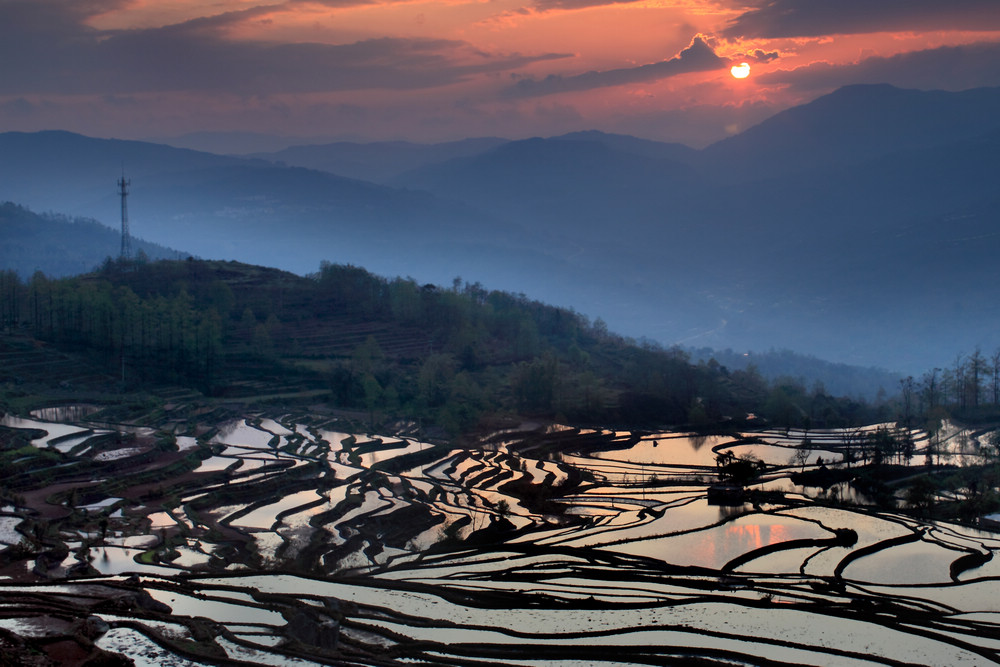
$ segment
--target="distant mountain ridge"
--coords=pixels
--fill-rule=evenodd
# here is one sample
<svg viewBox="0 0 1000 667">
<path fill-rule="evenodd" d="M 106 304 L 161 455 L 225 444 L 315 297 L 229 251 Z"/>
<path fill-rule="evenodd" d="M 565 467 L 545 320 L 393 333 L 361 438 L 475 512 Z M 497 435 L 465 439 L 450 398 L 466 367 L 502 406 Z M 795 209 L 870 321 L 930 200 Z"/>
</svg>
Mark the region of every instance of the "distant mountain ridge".
<svg viewBox="0 0 1000 667">
<path fill-rule="evenodd" d="M 469 263 L 436 278 L 445 282 L 465 268 L 480 265 L 475 256 L 485 244 L 493 254 L 502 254 L 506 237 L 523 235 L 524 231 L 480 211 L 424 193 L 397 189 L 314 170 L 278 166 L 265 161 L 217 155 L 142 142 L 96 139 L 59 131 L 33 133 L 2 133 L 0 142 L 0 199 L 18 202 L 36 210 L 66 211 L 100 220 L 118 220 L 119 203 L 115 183 L 123 172 L 131 181 L 130 209 L 134 234 L 154 242 L 185 249 L 201 257 L 245 257 L 258 263 L 305 273 L 316 269 L 322 260 L 354 262 L 384 273 L 396 273 L 390 249 L 399 246 L 410 252 L 449 252 L 470 257 Z"/>
<path fill-rule="evenodd" d="M 847 363 L 918 372 L 976 347 L 993 350 L 1000 297 L 990 259 L 1000 255 L 1000 237 L 995 230 L 1000 168 L 1000 88 L 955 92 L 901 90 L 887 86 L 851 86 L 777 115 L 742 133 L 701 150 L 596 131 L 516 141 L 483 139 L 428 146 L 401 143 L 339 144 L 288 149 L 280 165 L 275 153 L 248 159 L 56 133 L 0 136 L 0 197 L 43 209 L 114 220 L 117 205 L 113 185 L 123 161 L 134 182 L 132 205 L 138 235 L 206 257 L 228 257 L 303 273 L 314 271 L 321 259 L 356 264 L 383 275 L 410 275 L 421 281 L 445 284 L 456 276 L 602 317 L 617 331 L 670 344 L 738 349 L 786 349 Z M 361 169 L 378 176 L 380 185 L 354 178 Z M 299 159 L 345 174 L 294 166 Z"/>
<path fill-rule="evenodd" d="M 52 278 L 71 276 L 92 271 L 108 258 L 117 258 L 121 253 L 121 232 L 89 219 L 72 219 L 64 216 L 40 215 L 10 202 L 0 203 L 0 270 L 13 270 L 25 281 L 38 271 Z M 142 254 L 151 259 L 179 259 L 187 254 L 133 237 L 132 248 L 134 255 Z"/>
<path fill-rule="evenodd" d="M 421 144 L 401 141 L 368 143 L 342 142 L 319 145 L 300 145 L 273 152 L 252 154 L 248 156 L 272 161 L 277 163 L 320 170 L 352 178 L 386 184 L 401 173 L 426 165 L 477 154 L 504 144 L 507 140 L 489 137 L 434 144 Z"/>
<path fill-rule="evenodd" d="M 581 228 L 614 230 L 580 257 L 609 259 L 621 247 L 621 257 L 608 273 L 637 275 L 634 291 L 647 290 L 642 300 L 669 308 L 670 299 L 655 295 L 657 285 L 697 295 L 702 333 L 676 339 L 686 343 L 766 349 L 775 345 L 828 357 L 831 349 L 852 362 L 914 369 L 928 359 L 956 354 L 956 348 L 995 347 L 996 297 L 988 263 L 963 261 L 962 245 L 975 258 L 1000 252 L 991 210 L 1000 173 L 1000 89 L 979 89 L 960 93 L 908 91 L 885 86 L 852 86 L 775 116 L 744 133 L 677 160 L 659 159 L 635 169 L 623 153 L 609 149 L 586 158 L 579 151 L 561 166 L 551 161 L 555 140 L 516 142 L 525 155 L 519 164 L 510 160 L 516 144 L 509 144 L 477 157 L 438 165 L 405 175 L 396 181 L 487 208 L 513 202 L 553 238 L 576 238 Z M 962 331 L 956 333 L 947 321 L 935 322 L 932 313 L 963 313 Z M 573 196 L 551 201 L 569 173 L 575 174 Z M 531 190 L 516 187 L 525 172 L 533 174 Z M 588 167 L 602 177 L 584 181 Z M 603 173 L 631 174 L 617 181 Z M 531 202 L 533 190 L 546 195 Z"/>
<path fill-rule="evenodd" d="M 717 142 L 700 151 L 700 161 L 730 178 L 758 179 L 789 174 L 816 166 L 839 167 L 864 162 L 902 151 L 927 149 L 976 138 L 1000 126 L 1000 88 L 981 88 L 958 92 L 907 90 L 884 84 L 846 86 L 806 104 L 783 111 L 737 135 Z"/>
<path fill-rule="evenodd" d="M 247 156 L 277 163 L 326 171 L 347 177 L 391 185 L 406 173 L 465 158 L 474 158 L 509 144 L 539 141 L 541 137 L 516 141 L 492 137 L 481 137 L 441 143 L 425 144 L 400 141 L 374 142 L 367 143 L 345 142 L 311 145 L 298 145 L 277 151 L 252 153 Z M 590 142 L 603 145 L 613 150 L 651 158 L 690 161 L 695 159 L 697 151 L 685 145 L 642 139 L 626 135 L 610 134 L 594 130 L 576 132 L 549 138 L 553 141 Z"/>
</svg>

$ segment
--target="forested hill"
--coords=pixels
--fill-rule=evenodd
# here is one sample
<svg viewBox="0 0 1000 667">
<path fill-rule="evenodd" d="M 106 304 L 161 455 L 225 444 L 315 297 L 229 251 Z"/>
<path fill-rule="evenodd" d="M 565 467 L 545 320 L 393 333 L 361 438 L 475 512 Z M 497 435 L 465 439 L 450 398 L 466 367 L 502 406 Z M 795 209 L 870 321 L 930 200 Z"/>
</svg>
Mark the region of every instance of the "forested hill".
<svg viewBox="0 0 1000 667">
<path fill-rule="evenodd" d="M 352 266 L 324 264 L 318 273 L 305 277 L 273 269 L 230 262 L 191 260 L 129 264 L 109 262 L 92 274 L 53 280 L 37 274 L 25 283 L 12 270 L 0 274 L 0 322 L 7 332 L 22 332 L 104 367 L 112 378 L 123 372 L 131 388 L 169 383 L 189 385 L 210 395 L 243 399 L 275 394 L 304 396 L 363 411 L 373 423 L 398 418 L 418 419 L 458 434 L 511 415 L 569 420 L 577 423 L 649 425 L 709 424 L 744 419 L 751 412 L 781 424 L 842 425 L 872 418 L 869 407 L 790 384 L 768 385 L 753 368 L 731 372 L 714 362 L 692 364 L 684 352 L 625 340 L 575 312 L 457 280 L 450 286 L 421 285 L 409 279 L 384 279 Z"/>
</svg>

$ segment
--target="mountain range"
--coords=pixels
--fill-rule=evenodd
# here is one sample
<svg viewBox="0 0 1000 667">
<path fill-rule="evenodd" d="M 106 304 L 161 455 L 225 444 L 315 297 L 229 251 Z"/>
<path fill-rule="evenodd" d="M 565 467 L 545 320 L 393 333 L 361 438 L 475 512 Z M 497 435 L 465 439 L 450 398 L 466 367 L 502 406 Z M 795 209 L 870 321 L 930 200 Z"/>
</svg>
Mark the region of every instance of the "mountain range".
<svg viewBox="0 0 1000 667">
<path fill-rule="evenodd" d="M 786 348 L 847 363 L 873 365 L 913 373 L 949 363 L 959 354 L 996 348 L 998 289 L 992 264 L 1000 249 L 996 220 L 1000 158 L 1000 88 L 959 92 L 917 91 L 876 85 L 848 87 L 777 115 L 744 132 L 702 149 L 596 132 L 515 141 L 487 138 L 433 145 L 400 142 L 311 145 L 246 156 L 227 156 L 149 143 L 89 138 L 62 132 L 0 134 L 0 200 L 117 224 L 116 180 L 124 170 L 133 183 L 129 204 L 135 236 L 208 258 L 231 258 L 308 274 L 323 261 L 360 265 L 378 274 L 411 276 L 421 282 L 448 283 L 457 276 L 603 318 L 618 332 L 663 343 L 742 349 Z"/>
</svg>

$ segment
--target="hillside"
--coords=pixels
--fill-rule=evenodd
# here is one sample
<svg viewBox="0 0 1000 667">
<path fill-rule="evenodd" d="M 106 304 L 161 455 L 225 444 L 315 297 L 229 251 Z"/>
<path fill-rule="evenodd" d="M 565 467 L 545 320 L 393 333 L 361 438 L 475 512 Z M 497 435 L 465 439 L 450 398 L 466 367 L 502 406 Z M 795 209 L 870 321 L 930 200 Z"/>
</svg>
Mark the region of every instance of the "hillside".
<svg viewBox="0 0 1000 667">
<path fill-rule="evenodd" d="M 473 266 L 491 266 L 485 256 L 502 257 L 512 238 L 523 244 L 526 230 L 467 207 L 422 193 L 390 188 L 314 170 L 276 166 L 264 161 L 216 155 L 143 142 L 88 138 L 66 132 L 0 133 L 0 200 L 10 200 L 37 210 L 51 210 L 89 217 L 112 224 L 118 220 L 119 202 L 114 185 L 124 169 L 132 184 L 129 210 L 134 235 L 155 243 L 184 248 L 189 253 L 208 258 L 235 259 L 307 273 L 316 270 L 322 260 L 337 260 L 364 265 L 386 273 L 410 273 L 399 260 L 407 254 L 440 253 L 458 258 L 452 268 L 438 269 L 431 278 L 443 283 Z"/>
<path fill-rule="evenodd" d="M 585 423 L 684 424 L 703 426 L 742 418 L 750 412 L 792 423 L 822 403 L 825 421 L 839 425 L 853 422 L 867 413 L 857 403 L 786 386 L 772 387 L 751 369 L 730 372 L 717 364 L 692 364 L 684 352 L 631 342 L 573 312 L 459 281 L 447 289 L 401 279 L 387 280 L 351 266 L 325 264 L 319 273 L 306 277 L 263 267 L 194 259 L 124 265 L 113 261 L 97 273 L 59 280 L 36 278 L 25 284 L 10 281 L 4 286 L 0 314 L 8 330 L 25 332 L 61 350 L 83 356 L 111 377 L 122 375 L 133 389 L 167 384 L 190 387 L 217 398 L 252 401 L 271 395 L 327 400 L 336 407 L 363 411 L 373 423 L 402 417 L 437 424 L 454 435 L 514 416 L 567 419 Z M 783 405 L 779 414 L 769 412 L 767 402 Z M 19 373 L 17 382 L 42 381 Z M 784 397 L 775 403 L 772 390 Z"/>
<path fill-rule="evenodd" d="M 24 280 L 38 270 L 50 277 L 57 278 L 89 272 L 99 266 L 106 258 L 119 256 L 121 247 L 121 231 L 110 228 L 94 220 L 52 215 L 40 215 L 10 202 L 0 203 L 0 268 L 16 272 Z M 178 258 L 185 255 L 181 252 L 133 237 L 132 246 L 134 254 L 142 253 L 151 259 Z"/>
<path fill-rule="evenodd" d="M 0 266 L 17 274 L 22 281 L 27 281 L 37 270 L 52 278 L 61 278 L 89 272 L 119 253 L 120 233 L 94 221 L 81 219 L 72 220 L 52 215 L 38 215 L 24 208 L 9 203 L 0 206 Z M 896 388 L 899 379 L 889 373 L 810 360 L 790 354 L 779 356 L 759 355 L 753 358 L 759 370 L 769 381 L 785 376 L 800 378 L 805 387 L 819 381 L 836 395 L 861 396 L 871 401 L 881 390 Z M 403 349 L 420 350 L 428 347 L 424 331 L 413 327 L 399 328 L 387 323 L 352 323 L 350 314 L 328 317 L 338 331 L 337 340 L 331 341 L 324 329 L 304 326 L 294 337 L 304 354 L 347 356 L 371 334 L 375 335 L 383 349 L 394 357 Z M 134 251 L 144 253 L 148 259 L 175 258 L 188 255 L 133 238 Z M 715 356 L 732 369 L 747 367 L 742 355 L 720 355 L 705 349 L 694 352 L 696 360 L 707 361 Z M 250 284 L 255 289 L 268 290 L 267 282 L 281 274 L 273 271 L 256 279 L 234 278 L 234 287 L 245 292 Z M 314 306 L 308 301 L 297 305 L 306 311 Z"/>
<path fill-rule="evenodd" d="M 39 215 L 9 202 L 0 206 L 0 265 L 15 272 L 24 282 L 37 270 L 52 279 L 87 273 L 119 254 L 120 233 L 91 220 L 79 219 L 74 220 L 52 215 Z M 836 395 L 862 396 L 871 401 L 881 389 L 897 387 L 898 378 L 886 372 L 826 363 L 788 353 L 779 357 L 767 354 L 754 356 L 759 371 L 770 381 L 785 376 L 800 378 L 806 387 L 820 381 Z M 337 327 L 343 334 L 335 343 L 327 340 L 322 332 L 302 331 L 295 339 L 312 354 L 348 354 L 372 332 L 382 336 L 379 341 L 384 349 L 395 349 L 401 344 L 417 348 L 425 345 L 421 331 L 406 330 L 393 334 L 385 333 L 388 325 L 349 325 L 342 321 Z M 143 252 L 149 259 L 176 258 L 188 255 L 137 239 L 133 239 L 134 252 Z M 703 348 L 694 352 L 695 358 L 706 362 L 714 356 L 730 368 L 745 368 L 747 359 L 741 355 L 718 353 Z M 308 302 L 300 305 L 306 309 L 311 307 Z M 241 279 L 239 289 L 246 289 Z"/>
</svg>

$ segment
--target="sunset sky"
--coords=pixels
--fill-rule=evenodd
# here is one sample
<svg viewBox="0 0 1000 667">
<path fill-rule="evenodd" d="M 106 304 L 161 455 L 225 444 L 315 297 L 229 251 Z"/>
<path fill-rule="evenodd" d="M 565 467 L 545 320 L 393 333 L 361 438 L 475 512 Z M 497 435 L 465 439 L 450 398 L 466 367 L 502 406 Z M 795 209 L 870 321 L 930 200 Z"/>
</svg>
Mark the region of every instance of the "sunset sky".
<svg viewBox="0 0 1000 667">
<path fill-rule="evenodd" d="M 781 110 L 850 83 L 886 83 L 909 88 L 958 90 L 1000 84 L 1000 0 L 303 0 L 0 0 L 0 131 L 65 129 L 95 136 L 131 138 L 164 137 L 198 131 L 242 131 L 324 139 L 441 141 L 473 136 L 526 137 L 595 129 L 700 146 L 739 131 Z M 729 68 L 744 61 L 752 68 L 747 79 L 734 79 Z"/>
</svg>

